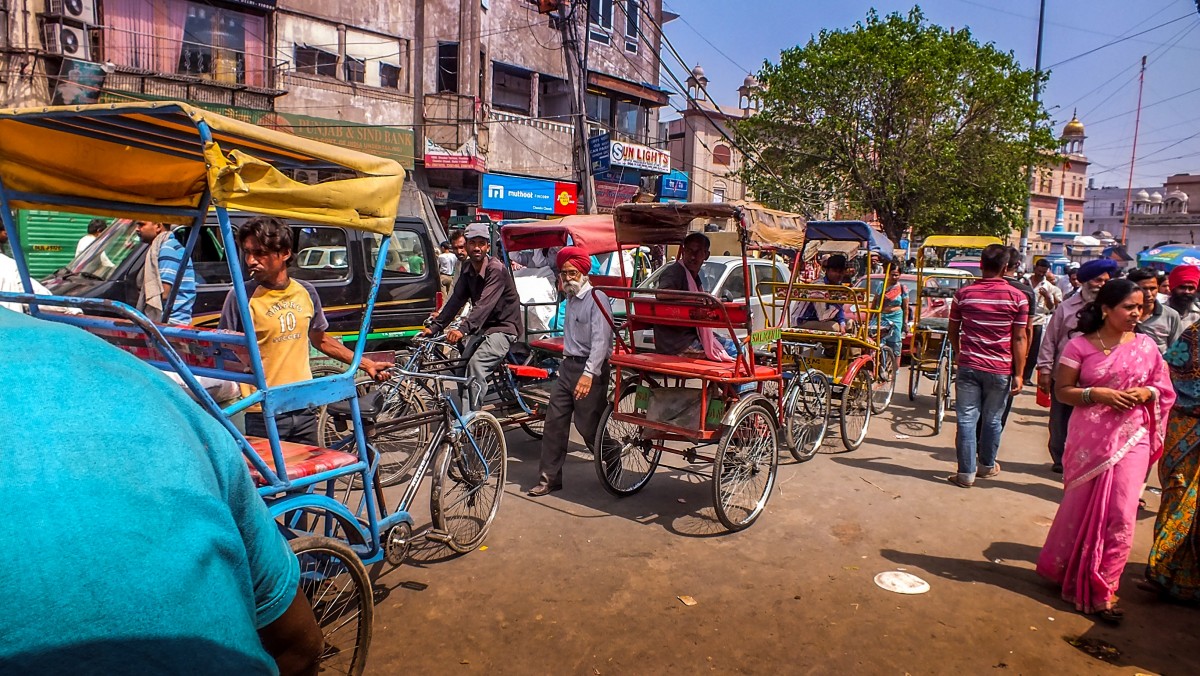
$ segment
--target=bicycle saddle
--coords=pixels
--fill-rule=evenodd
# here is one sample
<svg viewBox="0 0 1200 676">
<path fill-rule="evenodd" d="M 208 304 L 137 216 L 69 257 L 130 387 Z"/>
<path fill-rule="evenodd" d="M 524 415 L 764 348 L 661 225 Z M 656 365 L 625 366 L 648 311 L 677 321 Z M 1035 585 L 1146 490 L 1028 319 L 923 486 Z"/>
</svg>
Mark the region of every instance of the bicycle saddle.
<svg viewBox="0 0 1200 676">
<path fill-rule="evenodd" d="M 376 389 L 366 394 L 359 396 L 358 400 L 361 414 L 364 422 L 374 422 L 382 411 L 384 404 L 383 394 L 380 390 Z M 327 405 L 327 413 L 334 417 L 348 419 L 352 417 L 350 400 L 344 400 Z"/>
</svg>

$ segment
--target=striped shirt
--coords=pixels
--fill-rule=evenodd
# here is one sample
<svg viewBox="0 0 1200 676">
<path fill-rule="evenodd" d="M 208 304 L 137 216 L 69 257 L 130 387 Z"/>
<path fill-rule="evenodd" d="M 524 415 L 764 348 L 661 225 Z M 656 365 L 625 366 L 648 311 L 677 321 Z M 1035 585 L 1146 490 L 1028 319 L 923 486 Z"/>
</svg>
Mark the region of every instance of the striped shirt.
<svg viewBox="0 0 1200 676">
<path fill-rule="evenodd" d="M 196 285 L 193 265 L 190 258 L 187 262 L 176 296 L 175 304 L 169 313 L 167 323 L 182 325 L 187 325 L 191 323 L 193 307 L 196 299 Z M 165 284 L 175 284 L 177 275 L 184 258 L 185 248 L 173 235 L 164 240 L 160 249 L 158 262 L 161 282 Z"/>
<path fill-rule="evenodd" d="M 950 317 L 951 322 L 960 322 L 958 365 L 1000 375 L 1011 375 L 1013 366 L 1011 337 L 1014 327 L 1024 328 L 1028 324 L 1029 303 L 1025 295 L 1001 277 L 983 279 L 963 287 L 956 294 Z"/>
</svg>

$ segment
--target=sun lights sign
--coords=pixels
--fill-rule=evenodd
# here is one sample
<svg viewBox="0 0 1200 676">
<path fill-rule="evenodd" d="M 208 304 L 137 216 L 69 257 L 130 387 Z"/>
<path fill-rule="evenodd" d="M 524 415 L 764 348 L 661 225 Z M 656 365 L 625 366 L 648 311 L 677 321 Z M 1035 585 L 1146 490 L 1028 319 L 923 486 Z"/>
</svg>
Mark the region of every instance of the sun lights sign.
<svg viewBox="0 0 1200 676">
<path fill-rule="evenodd" d="M 609 171 L 612 167 L 621 167 L 651 173 L 666 174 L 671 172 L 671 158 L 668 152 L 637 144 L 612 140 L 609 134 L 603 134 L 589 139 L 589 153 L 593 172 Z"/>
</svg>

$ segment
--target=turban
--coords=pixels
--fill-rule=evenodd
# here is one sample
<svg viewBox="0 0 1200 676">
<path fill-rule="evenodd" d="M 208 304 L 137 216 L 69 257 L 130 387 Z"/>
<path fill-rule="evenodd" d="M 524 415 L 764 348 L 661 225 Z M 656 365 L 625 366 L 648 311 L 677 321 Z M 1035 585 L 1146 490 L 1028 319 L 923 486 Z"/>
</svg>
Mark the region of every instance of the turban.
<svg viewBox="0 0 1200 676">
<path fill-rule="evenodd" d="M 585 250 L 580 247 L 574 246 L 563 247 L 557 254 L 556 259 L 556 267 L 561 271 L 566 264 L 569 264 L 584 275 L 589 274 L 591 267 L 591 260 Z"/>
<path fill-rule="evenodd" d="M 1080 266 L 1077 275 L 1077 281 L 1084 283 L 1094 280 L 1104 274 L 1108 274 L 1110 277 L 1116 274 L 1119 269 L 1117 262 L 1110 259 L 1099 259 L 1086 262 Z"/>
<path fill-rule="evenodd" d="M 1200 267 L 1193 265 L 1182 265 L 1174 268 L 1169 275 L 1169 285 L 1173 289 L 1180 285 L 1189 283 L 1194 286 L 1200 286 Z"/>
</svg>

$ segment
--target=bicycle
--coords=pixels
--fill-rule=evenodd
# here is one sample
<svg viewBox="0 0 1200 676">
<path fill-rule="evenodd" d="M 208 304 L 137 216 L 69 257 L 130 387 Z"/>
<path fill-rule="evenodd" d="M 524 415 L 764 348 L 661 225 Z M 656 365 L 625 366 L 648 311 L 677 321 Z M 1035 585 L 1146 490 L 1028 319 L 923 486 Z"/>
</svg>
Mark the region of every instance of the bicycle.
<svg viewBox="0 0 1200 676">
<path fill-rule="evenodd" d="M 784 396 L 784 437 L 790 451 L 797 462 L 805 462 L 813 458 L 821 446 L 828 429 L 832 389 L 829 378 L 826 374 L 810 365 L 809 356 L 815 351 L 823 349 L 819 343 L 785 341 L 783 345 L 795 362 L 796 369 L 790 376 Z"/>
</svg>

